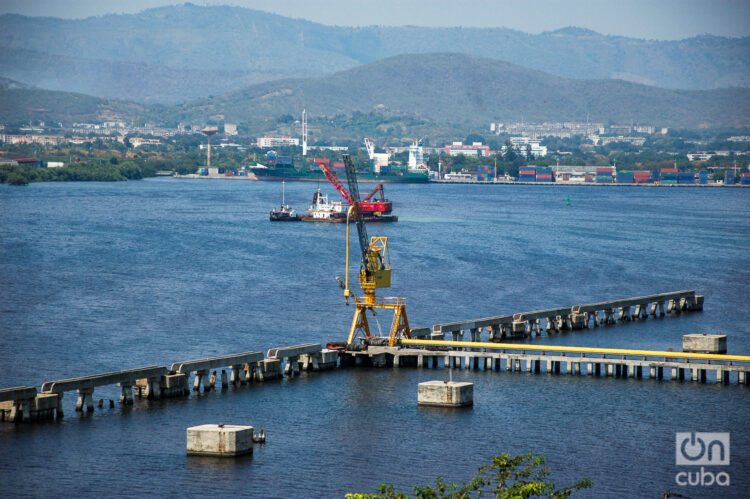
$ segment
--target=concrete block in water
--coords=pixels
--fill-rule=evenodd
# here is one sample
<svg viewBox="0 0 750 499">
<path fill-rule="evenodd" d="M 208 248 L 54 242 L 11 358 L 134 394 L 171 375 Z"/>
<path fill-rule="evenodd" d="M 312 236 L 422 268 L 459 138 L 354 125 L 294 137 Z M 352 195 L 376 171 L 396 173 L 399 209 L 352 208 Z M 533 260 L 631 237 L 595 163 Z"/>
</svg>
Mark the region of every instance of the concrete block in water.
<svg viewBox="0 0 750 499">
<path fill-rule="evenodd" d="M 253 426 L 214 424 L 205 424 L 187 428 L 187 455 L 224 456 L 230 457 L 253 453 Z"/>
<path fill-rule="evenodd" d="M 442 381 L 429 381 L 418 384 L 418 405 L 454 407 L 469 406 L 473 405 L 473 383 L 466 382 Z"/>
<path fill-rule="evenodd" d="M 719 334 L 688 334 L 683 336 L 683 352 L 710 353 L 722 354 L 727 353 L 727 336 Z"/>
</svg>

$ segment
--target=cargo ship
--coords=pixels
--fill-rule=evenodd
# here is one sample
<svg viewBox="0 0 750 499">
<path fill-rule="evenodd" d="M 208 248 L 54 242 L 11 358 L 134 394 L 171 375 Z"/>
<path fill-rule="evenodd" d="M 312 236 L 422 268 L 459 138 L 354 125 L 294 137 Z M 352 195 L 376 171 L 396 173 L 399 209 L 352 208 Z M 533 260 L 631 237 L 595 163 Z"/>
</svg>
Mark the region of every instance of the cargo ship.
<svg viewBox="0 0 750 499">
<path fill-rule="evenodd" d="M 326 181 L 326 177 L 317 164 L 305 165 L 299 168 L 295 167 L 290 156 L 269 156 L 267 165 L 258 164 L 249 168 L 252 173 L 260 181 L 312 181 L 317 182 Z M 367 168 L 357 172 L 359 182 L 378 183 L 428 183 L 430 173 L 426 170 L 414 170 L 402 165 L 390 165 L 381 167 L 376 171 L 372 168 Z M 333 163 L 331 170 L 341 181 L 346 181 L 346 177 L 342 163 L 339 168 L 337 163 Z"/>
</svg>

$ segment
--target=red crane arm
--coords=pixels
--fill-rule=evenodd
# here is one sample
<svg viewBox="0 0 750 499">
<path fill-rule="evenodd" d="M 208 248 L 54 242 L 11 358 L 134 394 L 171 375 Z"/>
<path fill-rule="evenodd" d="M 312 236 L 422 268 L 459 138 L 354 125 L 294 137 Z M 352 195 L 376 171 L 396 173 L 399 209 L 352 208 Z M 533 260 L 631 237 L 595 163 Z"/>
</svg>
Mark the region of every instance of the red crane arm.
<svg viewBox="0 0 750 499">
<path fill-rule="evenodd" d="M 368 201 L 374 197 L 377 193 L 380 193 L 380 199 L 381 201 L 385 201 L 384 191 L 383 188 L 383 184 L 377 184 L 377 185 L 370 194 L 368 194 L 362 201 L 364 202 Z"/>
<path fill-rule="evenodd" d="M 321 169 L 327 179 L 341 195 L 344 200 L 351 206 L 354 202 L 348 190 L 344 187 L 340 180 L 335 176 L 328 166 L 321 162 L 322 163 L 318 163 L 319 168 Z"/>
</svg>

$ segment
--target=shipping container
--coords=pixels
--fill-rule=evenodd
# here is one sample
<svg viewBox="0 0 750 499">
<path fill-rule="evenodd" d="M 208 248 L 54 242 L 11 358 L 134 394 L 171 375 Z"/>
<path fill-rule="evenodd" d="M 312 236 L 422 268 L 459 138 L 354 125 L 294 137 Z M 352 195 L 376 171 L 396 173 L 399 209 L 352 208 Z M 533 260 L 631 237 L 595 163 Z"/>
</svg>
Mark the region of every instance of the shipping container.
<svg viewBox="0 0 750 499">
<path fill-rule="evenodd" d="M 678 173 L 678 169 L 676 168 L 663 168 L 660 170 L 661 174 L 669 174 L 673 173 L 676 174 Z"/>
<path fill-rule="evenodd" d="M 634 173 L 631 171 L 619 171 L 616 176 L 616 179 L 617 183 L 634 183 Z"/>
<path fill-rule="evenodd" d="M 607 173 L 612 174 L 614 171 L 614 167 L 597 167 L 596 169 L 596 173 L 598 174 L 603 173 Z"/>
<path fill-rule="evenodd" d="M 633 183 L 648 183 L 652 181 L 652 173 L 649 171 L 633 171 Z"/>
<path fill-rule="evenodd" d="M 726 170 L 728 171 L 725 171 L 724 183 L 727 184 L 734 184 L 736 181 L 734 171 L 730 170 Z"/>
<path fill-rule="evenodd" d="M 682 173 L 678 173 L 678 183 L 681 184 L 694 184 L 695 182 L 695 174 L 692 172 L 684 172 Z"/>
<path fill-rule="evenodd" d="M 276 165 L 292 165 L 292 157 L 290 156 L 278 156 L 276 159 Z"/>
<path fill-rule="evenodd" d="M 699 183 L 704 185 L 708 183 L 709 177 L 708 171 L 702 170 L 698 173 Z"/>
<path fill-rule="evenodd" d="M 750 173 L 742 173 L 740 180 L 741 185 L 750 185 Z"/>
</svg>

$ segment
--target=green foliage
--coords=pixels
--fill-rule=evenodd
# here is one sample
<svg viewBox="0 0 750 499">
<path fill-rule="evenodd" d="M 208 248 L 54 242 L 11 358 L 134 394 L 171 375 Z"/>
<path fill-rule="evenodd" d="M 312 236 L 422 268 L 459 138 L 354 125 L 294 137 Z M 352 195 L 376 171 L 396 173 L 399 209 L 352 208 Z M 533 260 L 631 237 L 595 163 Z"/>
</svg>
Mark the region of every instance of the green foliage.
<svg viewBox="0 0 750 499">
<path fill-rule="evenodd" d="M 13 185 L 24 185 L 32 182 L 55 181 L 113 181 L 136 180 L 155 175 L 156 169 L 154 164 L 138 163 L 131 160 L 127 160 L 115 165 L 107 163 L 81 163 L 59 168 L 39 168 L 24 166 L 16 166 L 4 165 L 0 166 L 0 183 L 5 183 Z"/>
<path fill-rule="evenodd" d="M 418 485 L 413 487 L 413 498 L 418 499 L 465 499 L 475 497 L 487 496 L 499 499 L 521 499 L 535 497 L 546 497 L 560 499 L 568 497 L 578 490 L 589 488 L 593 485 L 589 479 L 581 480 L 570 486 L 559 488 L 549 479 L 550 470 L 544 466 L 545 460 L 544 456 L 529 453 L 515 456 L 504 453 L 494 457 L 490 464 L 480 467 L 473 477 L 462 483 L 446 482 L 442 476 L 438 477 L 434 485 Z M 354 493 L 345 495 L 347 499 L 406 499 L 410 497 L 407 493 L 397 491 L 392 484 L 381 484 L 376 493 Z"/>
</svg>

